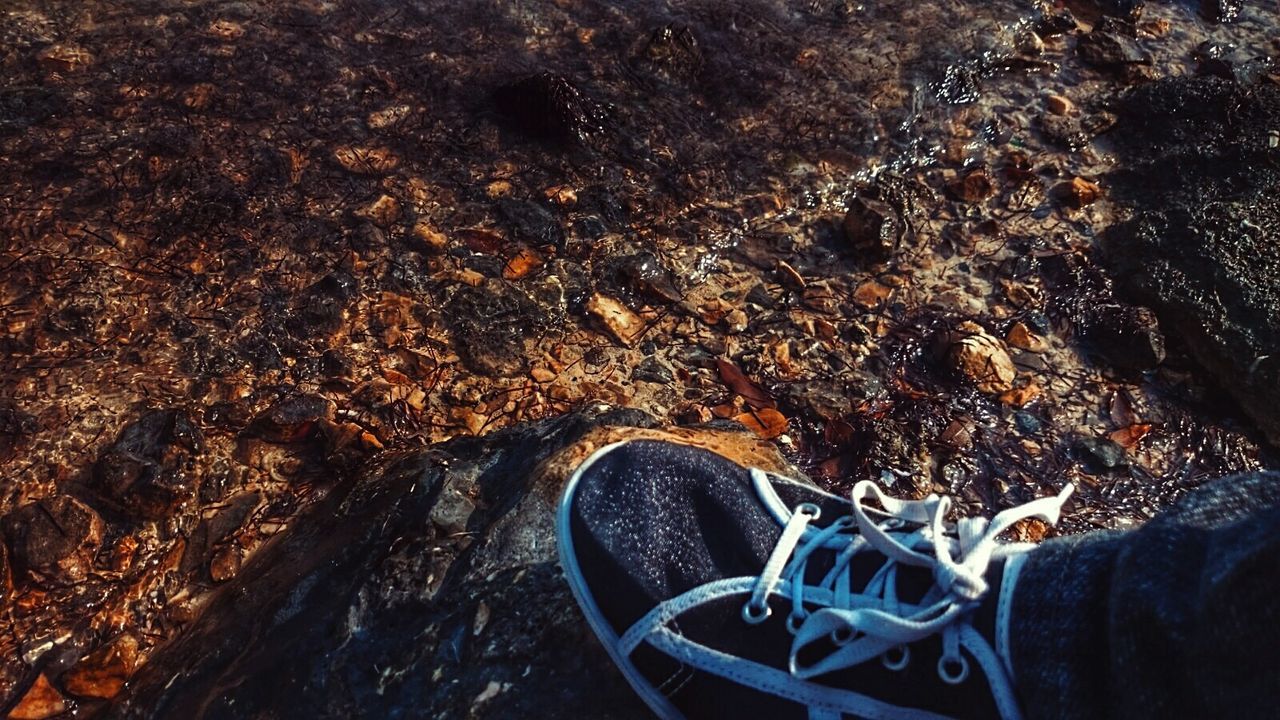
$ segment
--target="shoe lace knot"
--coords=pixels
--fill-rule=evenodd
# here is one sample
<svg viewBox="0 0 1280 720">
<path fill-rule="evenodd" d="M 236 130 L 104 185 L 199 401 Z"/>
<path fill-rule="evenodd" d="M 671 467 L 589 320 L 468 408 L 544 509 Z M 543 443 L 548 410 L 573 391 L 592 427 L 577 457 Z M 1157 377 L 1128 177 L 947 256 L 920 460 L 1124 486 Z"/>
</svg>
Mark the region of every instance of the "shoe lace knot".
<svg viewBox="0 0 1280 720">
<path fill-rule="evenodd" d="M 991 590 L 985 576 L 992 561 L 1025 550 L 1004 544 L 998 537 L 1018 521 L 1035 516 L 1054 524 L 1073 488 L 1003 511 L 990 520 L 966 517 L 953 524 L 945 522 L 952 505 L 949 498 L 931 495 L 921 500 L 900 500 L 886 496 L 871 481 L 861 481 L 852 490 L 851 512 L 821 528 L 810 526 L 821 515 L 818 507 L 808 503 L 795 508 L 743 607 L 743 619 L 752 624 L 763 622 L 771 613 L 767 600 L 772 593 L 790 598 L 792 607 L 786 626 L 794 635 L 790 656 L 790 674 L 802 680 L 860 664 L 878 657 L 888 669 L 904 669 L 910 657 L 908 643 L 941 634 L 943 653 L 937 667 L 939 678 L 950 684 L 964 682 L 970 671 L 962 646 L 986 669 L 1003 716 L 1018 717 L 1009 679 L 994 651 L 970 624 L 972 612 Z M 934 585 L 917 601 L 898 597 L 898 571 L 905 566 L 931 571 Z M 885 562 L 859 587 L 853 587 L 851 560 L 859 553 L 880 552 Z M 835 552 L 834 564 L 816 586 L 805 579 L 809 557 L 821 547 Z"/>
</svg>

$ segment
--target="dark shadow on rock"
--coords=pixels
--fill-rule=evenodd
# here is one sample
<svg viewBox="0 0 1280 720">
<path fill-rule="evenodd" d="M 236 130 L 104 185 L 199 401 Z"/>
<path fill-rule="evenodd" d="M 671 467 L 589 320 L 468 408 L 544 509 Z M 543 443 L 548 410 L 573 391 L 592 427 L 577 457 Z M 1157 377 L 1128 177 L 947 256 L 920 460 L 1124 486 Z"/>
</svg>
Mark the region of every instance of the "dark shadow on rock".
<svg viewBox="0 0 1280 720">
<path fill-rule="evenodd" d="M 1280 134 L 1280 88 L 1264 78 L 1249 85 L 1217 77 L 1165 79 L 1134 90 L 1117 104 L 1120 116 L 1116 139 L 1124 162 L 1112 178 L 1118 198 L 1137 209 L 1134 219 L 1109 231 L 1105 250 L 1128 291 L 1157 311 L 1162 324 L 1180 336 L 1193 357 L 1208 370 L 1275 443 L 1280 443 L 1280 194 Z"/>
<path fill-rule="evenodd" d="M 545 459 L 600 425 L 652 426 L 649 415 L 600 407 L 478 438 L 461 439 L 386 459 L 379 467 L 341 487 L 262 550 L 211 601 L 189 631 L 153 656 L 105 717 L 260 718 L 297 717 L 433 718 L 438 717 L 642 718 L 648 716 L 584 624 L 558 568 L 553 522 L 559 488 L 536 483 L 532 471 Z"/>
</svg>

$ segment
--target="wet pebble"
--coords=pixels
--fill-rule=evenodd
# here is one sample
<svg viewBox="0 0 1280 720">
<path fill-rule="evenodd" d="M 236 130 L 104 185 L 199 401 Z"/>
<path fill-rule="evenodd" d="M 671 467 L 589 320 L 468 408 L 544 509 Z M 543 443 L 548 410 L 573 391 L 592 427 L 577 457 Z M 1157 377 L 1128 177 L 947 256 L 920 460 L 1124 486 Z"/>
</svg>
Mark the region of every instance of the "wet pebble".
<svg viewBox="0 0 1280 720">
<path fill-rule="evenodd" d="M 1108 439 L 1089 436 L 1077 438 L 1074 448 L 1078 458 L 1094 471 L 1106 470 L 1126 466 L 1128 462 L 1123 447 Z"/>
<path fill-rule="evenodd" d="M 312 434 L 318 422 L 333 419 L 335 411 L 334 403 L 321 396 L 304 394 L 291 396 L 277 401 L 271 405 L 253 421 L 251 428 L 255 436 L 274 443 L 287 443 L 306 439 Z"/>
<path fill-rule="evenodd" d="M 874 261 L 888 258 L 898 246 L 902 228 L 901 221 L 893 207 L 881 200 L 859 197 L 852 202 L 842 222 L 842 227 L 846 240 L 858 251 Z M 804 280 L 788 265 L 789 273 L 779 264 L 779 271 L 788 287 L 801 288 L 805 286 Z"/>
<path fill-rule="evenodd" d="M 974 322 L 966 321 L 957 326 L 956 330 L 949 334 L 946 356 L 949 367 L 981 391 L 989 393 L 1001 393 L 1011 389 L 1016 375 L 1016 369 L 1003 343 Z"/>
<path fill-rule="evenodd" d="M 1164 337 L 1155 313 L 1147 307 L 1113 304 L 1106 304 L 1094 308 L 1089 315 L 1083 337 L 1090 346 L 1110 364 L 1122 370 L 1141 371 L 1150 369 L 1162 363 L 1166 354 Z"/>
<path fill-rule="evenodd" d="M 196 494 L 196 479 L 193 457 L 203 451 L 203 435 L 184 411 L 176 409 L 161 409 L 148 412 L 124 428 L 115 442 L 104 451 L 94 466 L 94 482 L 97 489 L 137 519 L 156 520 L 171 516 L 185 502 Z"/>
<path fill-rule="evenodd" d="M 68 692 L 76 696 L 103 699 L 111 699 L 120 692 L 136 668 L 139 660 L 137 639 L 129 635 L 124 635 L 91 653 L 61 677 L 61 683 Z"/>
<path fill-rule="evenodd" d="M 94 556 L 102 540 L 103 522 L 96 512 L 81 502 L 69 496 L 62 495 L 43 499 L 16 509 L 3 518 L 3 531 L 13 567 L 18 575 L 29 572 L 47 577 L 58 583 L 68 583 L 83 580 L 91 569 Z"/>
</svg>

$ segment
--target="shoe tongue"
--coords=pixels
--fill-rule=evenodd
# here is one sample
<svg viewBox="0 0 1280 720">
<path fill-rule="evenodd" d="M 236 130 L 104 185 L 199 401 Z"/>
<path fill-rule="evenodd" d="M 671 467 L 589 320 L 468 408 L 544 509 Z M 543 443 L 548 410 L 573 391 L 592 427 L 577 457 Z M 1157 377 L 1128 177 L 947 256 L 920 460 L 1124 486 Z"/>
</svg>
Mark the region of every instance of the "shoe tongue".
<svg viewBox="0 0 1280 720">
<path fill-rule="evenodd" d="M 850 514 L 851 509 L 849 499 L 828 494 L 815 488 L 772 476 L 768 476 L 769 482 L 757 487 L 761 502 L 773 514 L 779 525 L 784 525 L 795 507 L 804 503 L 816 504 L 821 510 L 819 517 L 810 524 L 819 529 L 825 527 L 839 517 Z"/>
</svg>

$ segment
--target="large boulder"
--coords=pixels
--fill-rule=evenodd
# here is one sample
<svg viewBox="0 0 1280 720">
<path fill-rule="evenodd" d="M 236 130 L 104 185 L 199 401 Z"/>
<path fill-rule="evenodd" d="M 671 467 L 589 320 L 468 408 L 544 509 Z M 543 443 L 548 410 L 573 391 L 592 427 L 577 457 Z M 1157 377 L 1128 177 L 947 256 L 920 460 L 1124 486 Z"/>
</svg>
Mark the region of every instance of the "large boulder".
<svg viewBox="0 0 1280 720">
<path fill-rule="evenodd" d="M 654 430 L 647 414 L 601 406 L 559 418 L 528 424 L 482 438 L 469 438 L 387 457 L 363 477 L 337 490 L 279 535 L 214 596 L 190 630 L 151 657 L 107 717 L 259 718 L 304 717 L 434 718 L 438 717 L 641 718 L 649 715 L 591 635 L 560 573 L 554 534 L 554 511 L 564 479 L 592 450 L 624 437 L 663 437 L 711 448 L 744 462 L 776 470 L 790 470 L 772 448 L 741 432 L 704 429 Z"/>
<path fill-rule="evenodd" d="M 1106 249 L 1126 288 L 1158 313 L 1161 323 L 1180 337 L 1188 352 L 1232 395 L 1274 443 L 1280 443 L 1280 192 L 1280 88 L 1265 79 L 1246 84 L 1215 77 L 1165 79 L 1136 89 L 1119 103 L 1120 117 L 1116 138 L 1124 169 L 1112 175 L 1120 198 L 1136 208 L 1134 218 L 1110 231 Z"/>
</svg>

